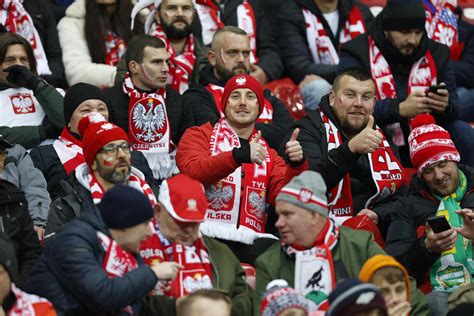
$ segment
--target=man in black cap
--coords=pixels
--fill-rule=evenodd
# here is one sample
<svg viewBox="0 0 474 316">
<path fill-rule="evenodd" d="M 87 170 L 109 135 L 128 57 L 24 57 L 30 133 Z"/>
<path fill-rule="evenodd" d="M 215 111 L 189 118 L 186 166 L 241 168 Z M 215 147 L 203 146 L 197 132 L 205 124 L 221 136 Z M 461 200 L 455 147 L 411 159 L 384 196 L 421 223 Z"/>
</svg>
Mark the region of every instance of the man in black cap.
<svg viewBox="0 0 474 316">
<path fill-rule="evenodd" d="M 428 38 L 425 29 L 426 13 L 421 0 L 389 0 L 385 8 L 373 22 L 367 33 L 345 44 L 341 51 L 341 60 L 337 71 L 342 71 L 350 67 L 362 67 L 370 70 L 372 78 L 376 84 L 377 101 L 375 105 L 374 114 L 375 120 L 384 130 L 387 136 L 398 149 L 402 166 L 411 167 L 408 147 L 409 123 L 412 118 L 421 113 L 430 113 L 435 116 L 436 120 L 454 136 L 453 139 L 462 156 L 466 156 L 472 150 L 474 135 L 462 131 L 467 123 L 460 121 L 455 121 L 457 109 L 457 100 L 454 68 L 450 62 L 450 53 L 449 48 Z M 464 161 L 469 165 L 474 162 Z"/>
<path fill-rule="evenodd" d="M 182 266 L 174 262 L 166 262 L 150 266 L 145 265 L 138 254 L 140 243 L 152 235 L 151 221 L 154 211 L 148 198 L 136 189 L 121 185 L 117 185 L 106 192 L 96 211 L 85 213 L 65 227 L 48 241 L 30 277 L 28 288 L 31 292 L 51 300 L 59 313 L 81 315 L 109 314 L 120 315 L 137 315 L 140 308 L 140 302 L 154 287 L 158 280 L 173 280 Z"/>
</svg>

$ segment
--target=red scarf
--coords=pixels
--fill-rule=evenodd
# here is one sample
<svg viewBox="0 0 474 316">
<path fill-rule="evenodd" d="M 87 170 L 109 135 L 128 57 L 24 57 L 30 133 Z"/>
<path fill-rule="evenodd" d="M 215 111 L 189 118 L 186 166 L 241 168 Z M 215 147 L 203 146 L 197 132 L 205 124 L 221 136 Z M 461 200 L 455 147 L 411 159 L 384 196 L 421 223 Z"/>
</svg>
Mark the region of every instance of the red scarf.
<svg viewBox="0 0 474 316">
<path fill-rule="evenodd" d="M 339 47 L 335 48 L 319 17 L 306 8 L 302 7 L 303 14 L 306 24 L 306 32 L 308 44 L 314 63 L 320 64 L 335 65 L 339 64 L 339 58 L 338 53 Z M 355 4 L 349 13 L 343 29 L 341 30 L 339 38 L 339 44 L 341 45 L 361 34 L 365 33 L 366 29 L 362 14 L 357 6 Z"/>
<path fill-rule="evenodd" d="M 366 201 L 364 208 L 373 208 L 374 204 L 395 193 L 401 186 L 403 182 L 403 174 L 401 165 L 393 153 L 387 141 L 384 136 L 383 142 L 383 146 L 378 148 L 375 152 L 367 154 L 373 181 L 377 190 L 375 194 Z M 352 217 L 357 210 L 353 209 L 351 185 L 350 184 L 350 174 L 347 173 L 337 186 L 332 189 L 328 192 L 329 216 L 335 220 L 339 226 L 346 220 Z M 339 147 L 342 143 L 342 135 L 332 121 L 319 109 L 321 118 L 324 124 L 328 146 L 328 152 L 333 149 Z M 377 126 L 377 130 L 383 135 L 383 133 Z"/>
<path fill-rule="evenodd" d="M 108 31 L 106 35 L 105 41 L 106 49 L 106 57 L 105 64 L 113 66 L 116 66 L 120 60 L 126 49 L 126 45 L 123 39 L 121 39 L 118 35 L 113 32 Z"/>
<path fill-rule="evenodd" d="M 171 82 L 171 87 L 176 91 L 182 94 L 189 88 L 189 81 L 192 74 L 196 59 L 194 51 L 194 37 L 191 33 L 187 39 L 183 52 L 179 56 L 175 51 L 170 42 L 161 25 L 155 25 L 155 29 L 150 35 L 160 38 L 165 43 L 167 51 L 170 57 L 169 61 L 169 82 Z"/>
<path fill-rule="evenodd" d="M 220 118 L 223 118 L 225 115 L 221 106 L 221 100 L 223 93 L 224 88 L 220 86 L 214 84 L 210 84 L 205 87 L 212 95 L 214 99 L 217 108 L 220 114 Z M 261 113 L 256 122 L 261 123 L 268 124 L 272 122 L 273 116 L 273 106 L 265 97 L 265 101 L 262 113 Z"/>
<path fill-rule="evenodd" d="M 38 68 L 38 73 L 41 75 L 50 75 L 51 71 L 49 67 L 47 57 L 40 37 L 34 25 L 31 17 L 24 8 L 22 4 L 23 0 L 0 0 L 0 5 L 3 10 L 1 14 L 0 22 L 10 33 L 17 33 L 28 40 L 33 49 Z"/>
<path fill-rule="evenodd" d="M 160 233 L 158 225 L 156 225 L 156 233 L 141 244 L 140 253 L 146 264 L 151 266 L 155 264 L 167 261 L 174 261 L 184 266 L 184 269 L 179 270 L 178 276 L 172 281 L 159 281 L 156 286 L 153 295 L 163 295 L 177 298 L 185 296 L 199 289 L 212 289 L 212 267 L 209 259 L 209 255 L 202 238 L 198 238 L 191 247 L 169 241 Z"/>
<path fill-rule="evenodd" d="M 64 127 L 61 134 L 59 138 L 53 142 L 53 146 L 67 174 L 68 175 L 78 167 L 81 164 L 85 162 L 82 149 L 82 142 L 72 135 L 66 127 Z"/>
<path fill-rule="evenodd" d="M 209 207 L 206 221 L 201 224 L 201 231 L 206 235 L 219 238 L 252 244 L 254 239 L 262 236 L 272 238 L 272 235 L 265 234 L 266 214 L 265 210 L 266 200 L 266 195 L 274 161 L 270 153 L 270 148 L 263 138 L 259 141 L 266 149 L 267 153 L 263 164 L 245 163 L 225 178 L 209 186 L 206 190 Z M 210 152 L 211 156 L 230 151 L 235 147 L 241 147 L 239 138 L 226 119 L 222 118 L 214 127 L 210 139 Z M 255 129 L 249 138 L 250 142 L 257 134 Z"/>
<path fill-rule="evenodd" d="M 14 304 L 10 309 L 6 311 L 6 316 L 29 316 L 56 315 L 53 305 L 47 300 L 43 298 L 30 294 L 24 292 L 19 289 L 12 282 L 11 287 L 12 292 L 15 296 L 15 300 Z"/>
</svg>

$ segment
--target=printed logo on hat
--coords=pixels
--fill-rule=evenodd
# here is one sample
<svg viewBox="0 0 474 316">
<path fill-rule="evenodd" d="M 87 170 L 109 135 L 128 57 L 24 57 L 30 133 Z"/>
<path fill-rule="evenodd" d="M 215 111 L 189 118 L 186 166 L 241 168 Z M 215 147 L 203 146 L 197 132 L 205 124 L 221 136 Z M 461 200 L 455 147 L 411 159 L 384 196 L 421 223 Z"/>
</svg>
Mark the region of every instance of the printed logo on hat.
<svg viewBox="0 0 474 316">
<path fill-rule="evenodd" d="M 197 208 L 197 201 L 194 199 L 188 199 L 187 202 L 187 210 L 190 211 L 198 211 Z"/>
<path fill-rule="evenodd" d="M 362 293 L 357 299 L 355 303 L 358 305 L 364 305 L 368 304 L 372 302 L 376 294 L 375 292 L 370 292 L 366 293 Z"/>
<path fill-rule="evenodd" d="M 106 123 L 102 125 L 101 124 L 101 129 L 104 130 L 110 130 L 114 128 L 114 125 L 110 123 Z M 100 133 L 100 131 L 97 132 Z"/>
<path fill-rule="evenodd" d="M 301 188 L 299 193 L 298 200 L 299 200 L 305 203 L 308 203 L 313 195 L 313 192 L 310 190 L 303 188 Z"/>
<path fill-rule="evenodd" d="M 246 80 L 248 80 L 244 77 L 238 77 L 236 80 L 236 84 L 240 86 L 244 85 L 246 84 Z"/>
</svg>

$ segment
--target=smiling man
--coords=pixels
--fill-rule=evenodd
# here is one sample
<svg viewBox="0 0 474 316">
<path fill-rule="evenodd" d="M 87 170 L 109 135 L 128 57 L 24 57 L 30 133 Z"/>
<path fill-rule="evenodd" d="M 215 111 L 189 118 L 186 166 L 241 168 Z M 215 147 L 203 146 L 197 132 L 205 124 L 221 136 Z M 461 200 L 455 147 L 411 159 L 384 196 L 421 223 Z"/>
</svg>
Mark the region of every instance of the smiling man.
<svg viewBox="0 0 474 316">
<path fill-rule="evenodd" d="M 373 109 L 376 98 L 374 84 L 369 74 L 364 70 L 357 68 L 352 68 L 338 75 L 329 94 L 321 99 L 319 111 L 307 111 L 307 116 L 299 121 L 296 126 L 302 129 L 298 138 L 308 159 L 310 170 L 320 172 L 328 189 L 330 217 L 336 219 L 336 223 L 340 224 L 352 216 L 367 214 L 374 222 L 378 224 L 383 234 L 387 231 L 390 218 L 392 201 L 396 199 L 402 186 L 402 175 L 401 166 L 391 150 L 381 130 L 374 124 Z"/>
</svg>

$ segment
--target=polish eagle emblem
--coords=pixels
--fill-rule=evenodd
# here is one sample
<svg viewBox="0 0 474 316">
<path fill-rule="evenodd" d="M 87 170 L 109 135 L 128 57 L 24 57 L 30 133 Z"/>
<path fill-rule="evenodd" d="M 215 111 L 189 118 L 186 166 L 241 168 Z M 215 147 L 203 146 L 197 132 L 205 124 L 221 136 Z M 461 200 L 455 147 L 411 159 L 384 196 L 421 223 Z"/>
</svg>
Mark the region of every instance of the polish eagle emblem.
<svg viewBox="0 0 474 316">
<path fill-rule="evenodd" d="M 246 83 L 246 78 L 244 77 L 238 77 L 236 80 L 236 84 L 240 86 L 245 85 Z"/>
<path fill-rule="evenodd" d="M 28 94 L 24 94 L 20 93 L 15 95 L 10 96 L 13 107 L 15 114 L 24 114 L 33 113 L 35 112 L 35 108 L 34 103 L 32 97 Z"/>
<path fill-rule="evenodd" d="M 140 101 L 136 103 L 132 113 L 133 127 L 139 131 L 136 134 L 137 139 L 141 141 L 148 142 L 154 142 L 163 136 L 163 133 L 158 133 L 158 131 L 165 127 L 166 119 L 166 115 L 162 104 L 154 104 L 155 99 L 149 98 L 145 106 Z"/>
<path fill-rule="evenodd" d="M 265 210 L 265 196 L 263 190 L 260 194 L 254 191 L 252 191 L 249 195 L 249 202 L 251 207 L 251 211 L 259 218 L 263 217 Z"/>
<path fill-rule="evenodd" d="M 234 194 L 234 191 L 230 185 L 225 185 L 220 184 L 216 185 L 212 185 L 206 190 L 206 194 L 208 202 L 212 209 L 217 210 L 228 209 L 228 204 L 231 200 Z"/>
</svg>

